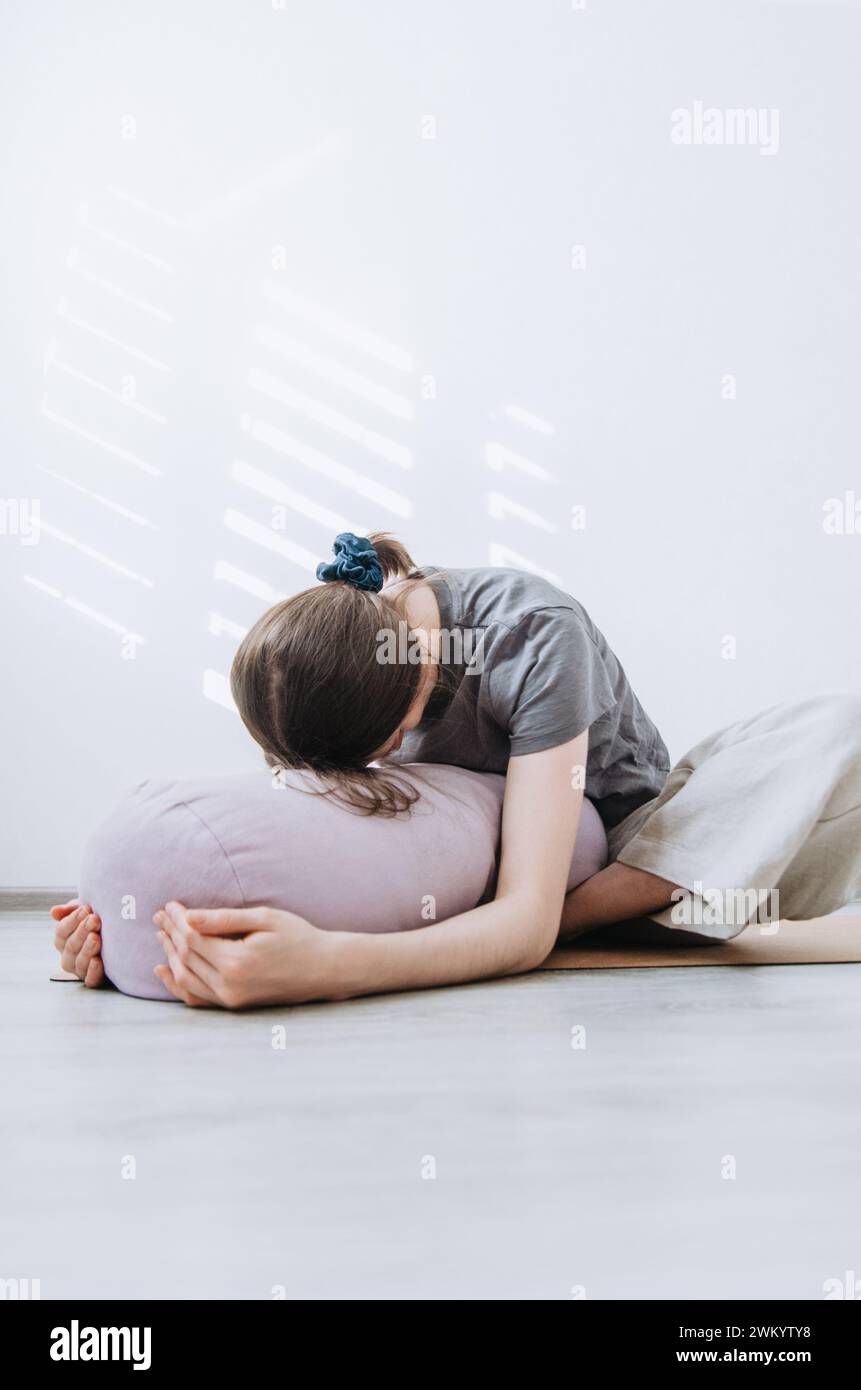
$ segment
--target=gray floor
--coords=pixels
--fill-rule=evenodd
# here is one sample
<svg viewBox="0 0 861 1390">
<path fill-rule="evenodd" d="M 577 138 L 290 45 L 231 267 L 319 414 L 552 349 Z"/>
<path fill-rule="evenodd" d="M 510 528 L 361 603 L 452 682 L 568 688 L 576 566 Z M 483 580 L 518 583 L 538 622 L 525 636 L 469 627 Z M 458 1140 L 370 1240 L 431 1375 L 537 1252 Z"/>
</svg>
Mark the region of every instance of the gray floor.
<svg viewBox="0 0 861 1390">
<path fill-rule="evenodd" d="M 202 1012 L 47 981 L 54 958 L 45 921 L 19 917 L 0 920 L 3 1138 L 0 1153 L 0 1278 L 40 1278 L 43 1297 L 270 1298 L 278 1285 L 292 1298 L 570 1298 L 576 1288 L 591 1298 L 822 1297 L 824 1281 L 861 1269 L 861 1120 L 858 1103 L 861 1054 L 861 966 L 836 966 L 546 973 L 523 979 L 420 994 L 235 1016 Z M 586 1048 L 572 1048 L 572 1028 L 586 1027 Z M 286 1028 L 284 1049 L 271 1046 L 277 1025 Z M 137 1176 L 121 1175 L 131 1155 Z M 729 1155 L 737 1176 L 725 1178 Z"/>
</svg>

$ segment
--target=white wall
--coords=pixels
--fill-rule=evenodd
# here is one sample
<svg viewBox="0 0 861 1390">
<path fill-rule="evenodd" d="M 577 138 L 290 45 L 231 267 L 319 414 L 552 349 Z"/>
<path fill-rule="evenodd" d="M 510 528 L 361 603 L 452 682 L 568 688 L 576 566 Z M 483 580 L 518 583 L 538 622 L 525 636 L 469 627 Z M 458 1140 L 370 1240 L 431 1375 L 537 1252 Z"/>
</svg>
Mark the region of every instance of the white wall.
<svg viewBox="0 0 861 1390">
<path fill-rule="evenodd" d="M 274 594 L 303 587 L 340 526 L 395 529 L 425 562 L 479 565 L 505 552 L 553 573 L 591 608 L 677 755 L 704 732 L 760 705 L 822 689 L 861 687 L 857 617 L 861 536 L 824 532 L 823 503 L 861 486 L 858 443 L 858 6 L 842 4 L 520 0 L 383 0 L 274 7 L 266 0 L 66 6 L 55 0 L 6 14 L 0 90 L 12 167 L 0 186 L 8 308 L 2 353 L 3 496 L 41 504 L 41 536 L 2 535 L 4 823 L 0 884 L 72 883 L 86 830 L 125 785 L 150 774 L 251 767 L 257 755 L 235 717 L 210 697 L 229 668 L 235 636 L 266 604 L 231 581 L 232 566 Z M 673 144 L 670 113 L 698 102 L 779 110 L 779 149 Z M 285 528 L 273 500 L 247 484 L 257 473 L 288 492 Z M 538 429 L 505 412 L 510 405 L 539 417 Z M 575 505 L 586 506 L 585 530 L 569 526 Z M 585 268 L 572 268 L 572 246 L 585 247 Z M 736 399 L 723 399 L 725 374 L 736 378 Z M 125 632 L 145 638 L 131 660 Z M 320 457 L 351 472 L 332 478 Z"/>
</svg>

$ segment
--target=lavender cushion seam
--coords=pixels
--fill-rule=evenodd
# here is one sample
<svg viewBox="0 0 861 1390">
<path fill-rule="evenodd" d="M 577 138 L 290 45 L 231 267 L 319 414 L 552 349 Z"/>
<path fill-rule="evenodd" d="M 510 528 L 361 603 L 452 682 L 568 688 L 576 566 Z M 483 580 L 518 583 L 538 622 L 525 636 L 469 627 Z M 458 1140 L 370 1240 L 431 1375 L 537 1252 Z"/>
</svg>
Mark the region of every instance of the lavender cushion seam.
<svg viewBox="0 0 861 1390">
<path fill-rule="evenodd" d="M 217 834 L 202 816 L 190 806 L 188 802 L 183 800 L 177 803 L 190 813 L 216 843 L 224 856 L 236 883 L 243 909 L 247 906 L 247 901 L 240 878 L 237 872 L 231 855 Z"/>
</svg>

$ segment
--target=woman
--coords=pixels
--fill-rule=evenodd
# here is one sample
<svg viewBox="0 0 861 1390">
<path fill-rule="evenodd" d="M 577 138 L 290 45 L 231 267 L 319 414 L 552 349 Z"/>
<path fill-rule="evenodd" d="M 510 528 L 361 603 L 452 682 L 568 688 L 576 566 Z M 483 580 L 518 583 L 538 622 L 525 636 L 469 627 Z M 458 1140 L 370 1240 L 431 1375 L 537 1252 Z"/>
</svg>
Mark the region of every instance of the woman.
<svg viewBox="0 0 861 1390">
<path fill-rule="evenodd" d="M 311 768 L 327 793 L 361 814 L 407 814 L 416 791 L 398 774 L 398 762 L 450 762 L 473 769 L 506 773 L 500 866 L 495 900 L 438 925 L 388 936 L 320 931 L 296 914 L 268 909 L 190 911 L 171 903 L 156 918 L 168 962 L 156 973 L 184 1003 L 243 1007 L 416 988 L 529 971 L 544 960 L 558 938 L 648 914 L 671 927 L 723 940 L 762 912 L 761 892 L 782 894 L 781 910 L 809 916 L 841 905 L 861 883 L 861 713 L 855 696 L 778 708 L 707 739 L 671 772 L 667 750 L 604 638 L 578 602 L 534 575 L 496 569 L 416 571 L 404 547 L 384 534 L 361 539 L 346 532 L 335 541 L 335 561 L 317 568 L 323 584 L 276 605 L 248 632 L 233 662 L 232 689 L 239 712 L 272 766 Z M 101 979 L 97 918 L 69 903 L 54 910 L 64 965 L 93 985 Z M 585 793 L 605 821 L 613 863 L 565 897 L 566 877 Z M 829 855 L 829 874 L 810 873 L 823 849 Z"/>
</svg>

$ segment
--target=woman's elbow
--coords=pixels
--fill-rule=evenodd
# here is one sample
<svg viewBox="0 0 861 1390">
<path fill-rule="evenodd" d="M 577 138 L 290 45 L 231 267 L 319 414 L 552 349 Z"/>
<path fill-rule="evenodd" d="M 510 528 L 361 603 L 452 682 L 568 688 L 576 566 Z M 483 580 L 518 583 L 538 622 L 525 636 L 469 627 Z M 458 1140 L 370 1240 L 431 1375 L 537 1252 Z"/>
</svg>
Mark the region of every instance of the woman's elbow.
<svg viewBox="0 0 861 1390">
<path fill-rule="evenodd" d="M 555 946 L 557 933 L 550 938 L 544 939 L 537 943 L 534 949 L 526 953 L 520 972 L 525 973 L 537 969 L 543 965 Z"/>
<path fill-rule="evenodd" d="M 511 973 L 525 973 L 538 968 L 545 961 L 555 945 L 559 933 L 562 905 L 549 904 L 533 898 L 524 898 L 515 908 L 518 929 Z"/>
</svg>

